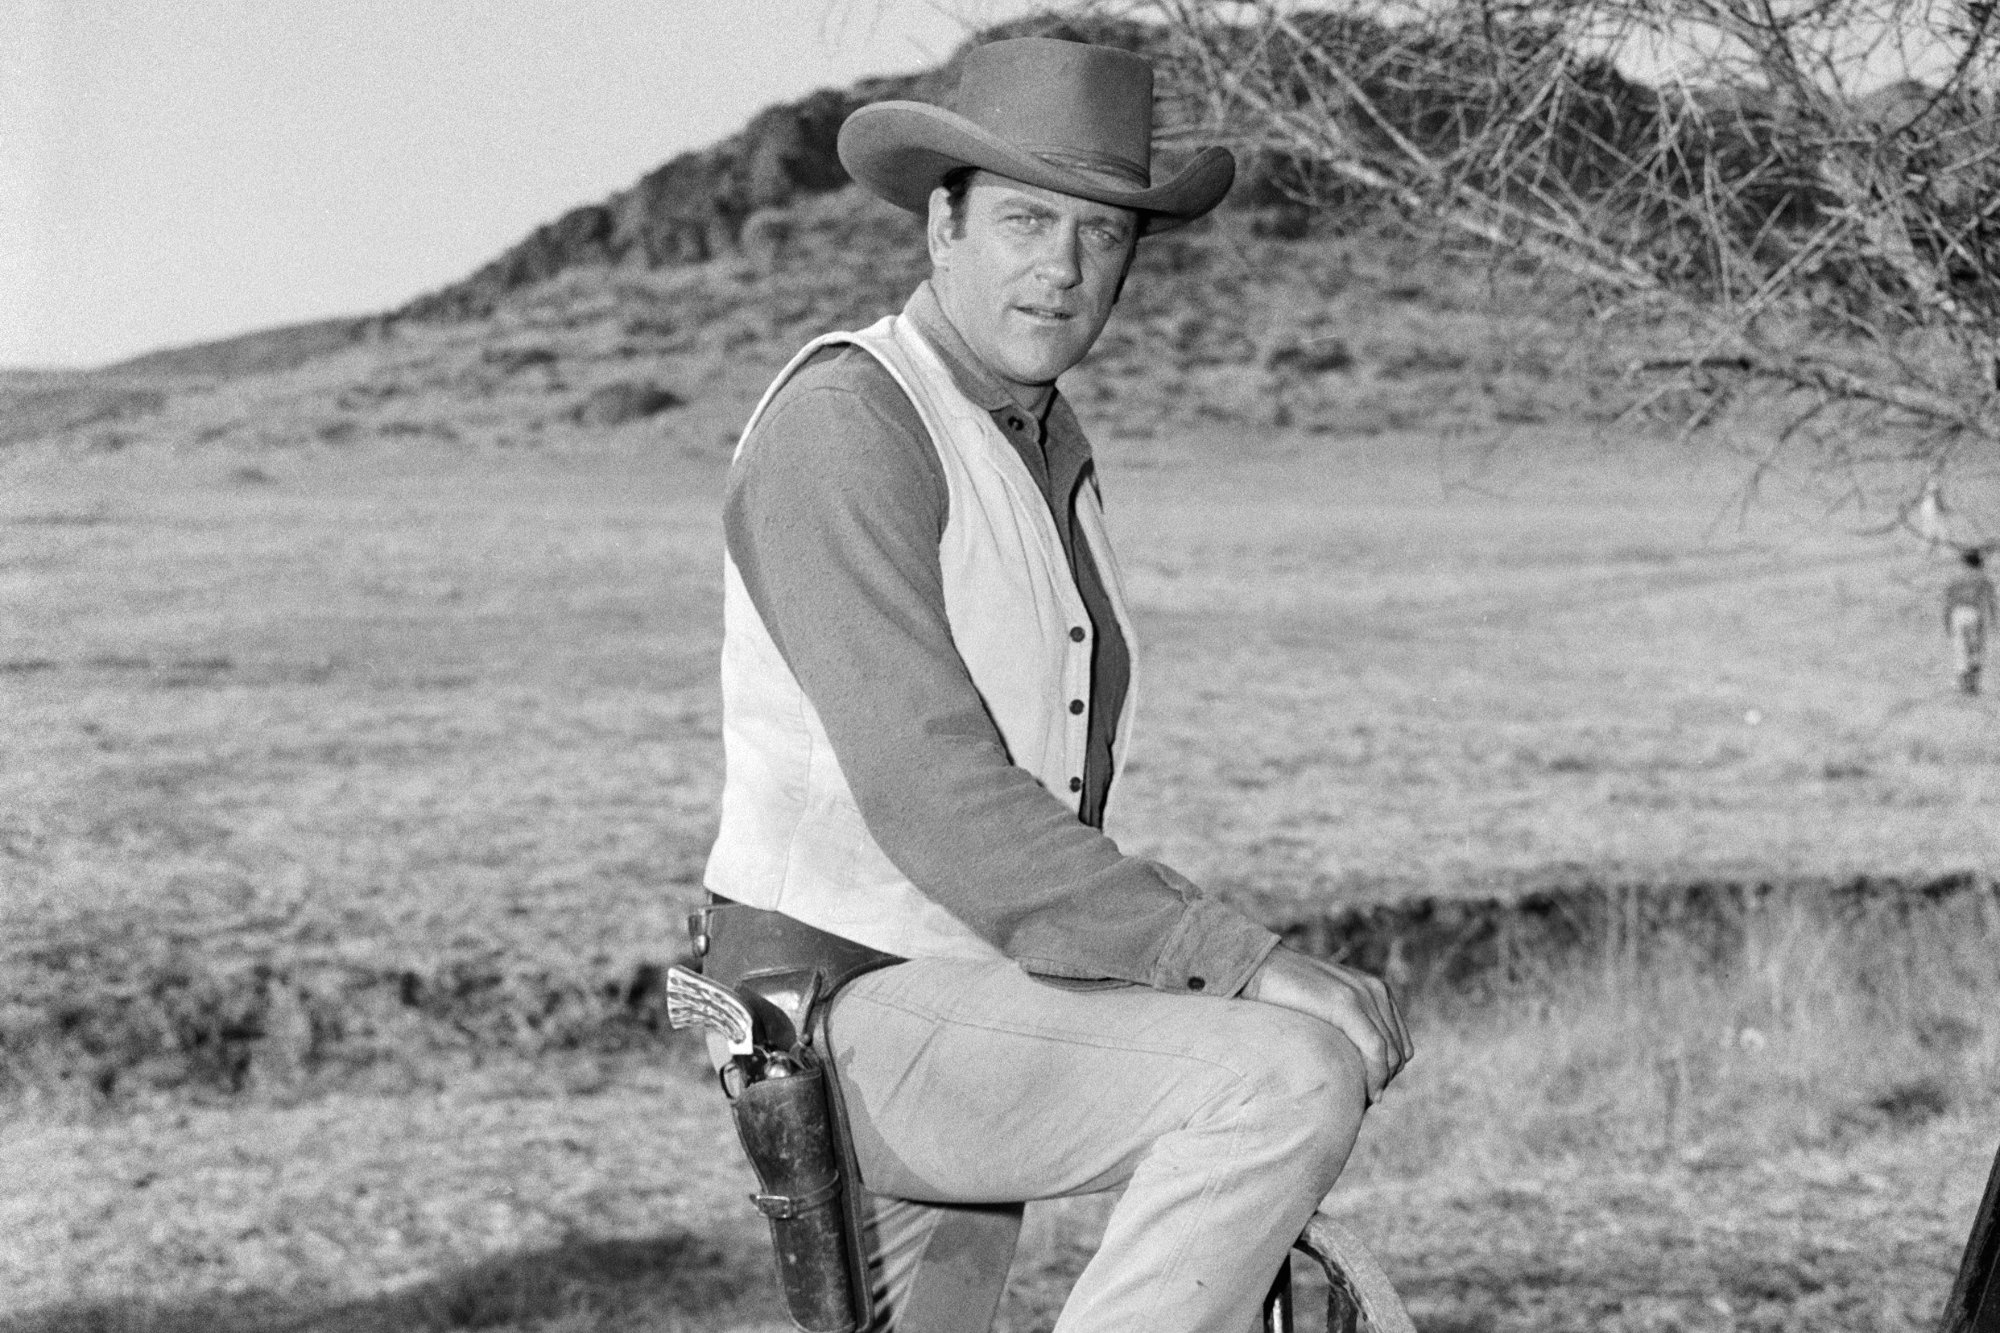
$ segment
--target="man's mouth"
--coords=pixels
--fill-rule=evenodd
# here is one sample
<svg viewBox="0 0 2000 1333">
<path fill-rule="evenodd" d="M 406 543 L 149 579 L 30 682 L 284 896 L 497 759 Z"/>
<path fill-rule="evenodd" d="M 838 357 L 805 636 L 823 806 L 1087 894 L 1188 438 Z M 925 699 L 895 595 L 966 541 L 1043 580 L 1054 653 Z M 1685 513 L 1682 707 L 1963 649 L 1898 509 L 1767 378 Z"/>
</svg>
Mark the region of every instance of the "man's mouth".
<svg viewBox="0 0 2000 1333">
<path fill-rule="evenodd" d="M 1035 320 L 1044 322 L 1057 323 L 1065 322 L 1074 317 L 1072 312 L 1061 308 L 1027 304 L 1016 305 L 1017 310 Z"/>
</svg>

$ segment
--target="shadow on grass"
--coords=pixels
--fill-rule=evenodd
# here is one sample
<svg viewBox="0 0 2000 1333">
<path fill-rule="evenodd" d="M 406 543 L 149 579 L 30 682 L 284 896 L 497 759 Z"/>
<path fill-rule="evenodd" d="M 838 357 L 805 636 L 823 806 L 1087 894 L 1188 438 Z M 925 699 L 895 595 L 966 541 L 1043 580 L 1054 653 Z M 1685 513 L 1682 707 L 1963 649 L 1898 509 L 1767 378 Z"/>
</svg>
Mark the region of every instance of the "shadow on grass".
<svg viewBox="0 0 2000 1333">
<path fill-rule="evenodd" d="M 360 1300 L 328 1302 L 264 1292 L 216 1293 L 167 1304 L 138 1298 L 59 1305 L 0 1321 L 4 1333 L 437 1333 L 449 1330 L 537 1329 L 555 1333 L 687 1333 L 748 1323 L 783 1322 L 766 1254 L 730 1252 L 688 1235 L 643 1240 L 574 1240 L 550 1249 L 499 1256 L 410 1288 Z"/>
</svg>

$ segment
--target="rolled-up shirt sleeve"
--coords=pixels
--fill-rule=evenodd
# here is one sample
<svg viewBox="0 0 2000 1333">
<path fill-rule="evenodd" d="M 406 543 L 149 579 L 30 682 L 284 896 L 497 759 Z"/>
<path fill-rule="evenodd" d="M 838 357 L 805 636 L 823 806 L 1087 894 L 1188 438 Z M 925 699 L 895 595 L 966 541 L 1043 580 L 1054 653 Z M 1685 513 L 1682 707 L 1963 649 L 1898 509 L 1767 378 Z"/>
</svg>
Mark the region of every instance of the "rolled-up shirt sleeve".
<svg viewBox="0 0 2000 1333">
<path fill-rule="evenodd" d="M 1243 988 L 1277 938 L 1161 863 L 1127 856 L 1011 760 L 949 633 L 939 552 L 950 497 L 933 446 L 892 380 L 863 352 L 849 351 L 812 362 L 781 391 L 732 468 L 723 504 L 726 545 L 758 613 L 818 714 L 872 837 L 896 866 L 923 892 L 1032 973 L 1076 980 L 1120 980 L 1171 990 L 1232 994 Z"/>
</svg>

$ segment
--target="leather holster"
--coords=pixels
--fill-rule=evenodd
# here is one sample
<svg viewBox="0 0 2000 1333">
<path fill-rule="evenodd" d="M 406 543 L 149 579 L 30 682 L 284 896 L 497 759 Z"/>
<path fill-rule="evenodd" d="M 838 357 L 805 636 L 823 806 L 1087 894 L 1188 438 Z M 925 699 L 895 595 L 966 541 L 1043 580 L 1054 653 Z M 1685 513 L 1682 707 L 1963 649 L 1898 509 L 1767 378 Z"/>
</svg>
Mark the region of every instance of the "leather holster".
<svg viewBox="0 0 2000 1333">
<path fill-rule="evenodd" d="M 769 1220 L 783 1294 L 794 1324 L 811 1333 L 850 1333 L 871 1325 L 872 1301 L 864 1243 L 865 1197 L 826 1033 L 827 1012 L 838 989 L 857 976 L 904 960 L 818 930 L 780 913 L 749 907 L 711 895 L 711 904 L 690 916 L 689 931 L 705 977 L 733 989 L 756 1013 L 760 1040 L 771 1049 L 788 1053 L 793 1073 L 752 1082 L 732 1099 L 737 1132 L 761 1186 L 753 1201 Z"/>
</svg>

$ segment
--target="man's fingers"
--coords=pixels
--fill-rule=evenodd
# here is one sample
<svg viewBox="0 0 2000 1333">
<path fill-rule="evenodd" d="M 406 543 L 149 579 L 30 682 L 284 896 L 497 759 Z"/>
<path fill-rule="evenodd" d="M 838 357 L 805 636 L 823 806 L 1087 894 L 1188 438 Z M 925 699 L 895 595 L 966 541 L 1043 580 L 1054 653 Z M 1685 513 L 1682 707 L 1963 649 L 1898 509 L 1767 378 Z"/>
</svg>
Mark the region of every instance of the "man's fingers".
<svg viewBox="0 0 2000 1333">
<path fill-rule="evenodd" d="M 1389 1021 L 1403 1060 L 1407 1061 L 1414 1050 L 1405 1021 L 1392 991 L 1386 982 L 1378 978 L 1377 982 L 1381 995 L 1381 1003 Z"/>
<path fill-rule="evenodd" d="M 1396 1023 L 1405 1064 L 1414 1057 L 1415 1051 L 1414 1043 L 1408 1029 L 1406 1021 L 1391 995 L 1391 1011 Z"/>
<path fill-rule="evenodd" d="M 1380 1099 L 1388 1083 L 1393 1077 L 1393 1071 L 1388 1062 L 1386 1054 L 1378 1045 L 1376 1049 L 1362 1048 L 1366 1082 L 1366 1104 L 1372 1105 Z"/>
<path fill-rule="evenodd" d="M 1384 1059 L 1387 1078 L 1392 1079 L 1407 1060 L 1409 1052 L 1408 1038 L 1392 996 L 1384 982 L 1371 974 L 1343 967 L 1341 979 L 1349 985 L 1370 1022 L 1381 1034 L 1384 1044 Z"/>
<path fill-rule="evenodd" d="M 1377 1101 L 1400 1065 L 1394 1043 L 1386 1026 L 1370 1013 L 1365 993 L 1356 989 L 1348 992 L 1345 1012 L 1338 1014 L 1335 1024 L 1352 1042 L 1363 1059 L 1366 1082 L 1366 1102 L 1370 1105 Z"/>
<path fill-rule="evenodd" d="M 1362 1059 L 1364 1070 L 1364 1093 L 1365 1105 L 1372 1106 L 1381 1096 L 1393 1074 L 1389 1061 L 1389 1052 L 1382 1035 L 1371 1022 L 1357 1020 L 1336 1022 L 1335 1026 L 1349 1039 Z"/>
<path fill-rule="evenodd" d="M 1355 979 L 1370 1003 L 1374 1017 L 1392 1044 L 1393 1059 L 1389 1073 L 1392 1079 L 1414 1052 L 1414 1046 L 1392 992 L 1385 981 L 1375 975 L 1354 969 L 1342 969 Z"/>
<path fill-rule="evenodd" d="M 1395 1042 L 1399 1054 L 1398 1067 L 1406 1063 L 1414 1053 L 1414 1047 L 1405 1021 L 1391 990 L 1383 983 L 1382 988 L 1382 1006 L 1390 1026 L 1389 1030 Z"/>
<path fill-rule="evenodd" d="M 1410 1051 L 1407 1032 L 1391 992 L 1386 984 L 1380 979 L 1370 975 L 1370 993 L 1386 1034 L 1391 1042 L 1395 1058 L 1395 1070 L 1400 1070 L 1401 1065 L 1407 1061 Z"/>
<path fill-rule="evenodd" d="M 1362 1046 L 1365 1062 L 1369 1062 L 1371 1079 L 1376 1078 L 1376 1061 L 1380 1067 L 1379 1081 L 1372 1091 L 1370 1102 L 1379 1097 L 1383 1088 L 1399 1074 L 1409 1058 L 1407 1035 L 1400 1029 L 1400 1016 L 1385 990 L 1378 1004 L 1377 997 L 1367 990 L 1357 992 L 1357 1005 L 1373 1039 L 1372 1044 Z"/>
</svg>

